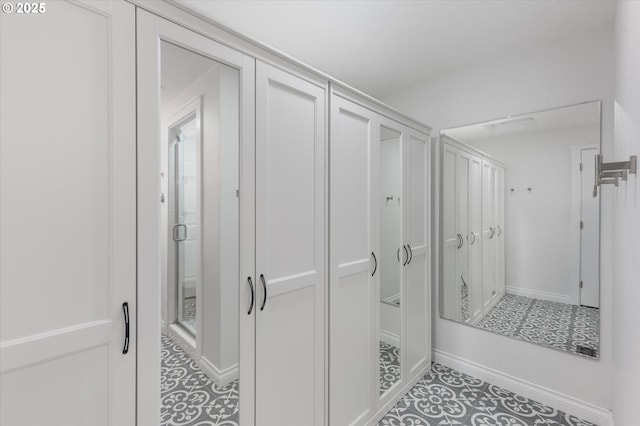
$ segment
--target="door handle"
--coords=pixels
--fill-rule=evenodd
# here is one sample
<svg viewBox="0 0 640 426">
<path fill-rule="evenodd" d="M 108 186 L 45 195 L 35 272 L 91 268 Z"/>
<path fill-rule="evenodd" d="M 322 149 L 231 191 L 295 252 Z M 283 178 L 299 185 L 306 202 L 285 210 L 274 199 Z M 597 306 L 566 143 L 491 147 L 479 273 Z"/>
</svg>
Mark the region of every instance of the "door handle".
<svg viewBox="0 0 640 426">
<path fill-rule="evenodd" d="M 178 242 L 185 241 L 187 238 L 187 226 L 184 224 L 175 224 L 172 229 L 172 236 L 174 241 Z M 179 236 L 179 231 L 180 227 L 184 227 L 184 238 L 181 239 Z"/>
<path fill-rule="evenodd" d="M 472 247 L 476 241 L 476 237 L 474 232 L 471 232 L 470 234 L 473 238 L 473 239 L 470 244 Z"/>
<path fill-rule="evenodd" d="M 127 354 L 128 353 L 130 337 L 130 322 L 129 313 L 128 302 L 123 302 L 122 306 L 123 308 L 124 319 L 125 327 L 125 333 L 124 344 L 122 352 L 123 354 Z"/>
<path fill-rule="evenodd" d="M 490 233 L 489 239 L 492 239 L 495 235 L 495 229 L 491 227 L 490 226 L 489 230 L 491 234 Z"/>
<path fill-rule="evenodd" d="M 266 282 L 263 274 L 261 274 L 260 277 L 262 283 L 264 296 L 262 304 L 260 310 L 263 311 L 267 300 L 267 291 Z"/>
<path fill-rule="evenodd" d="M 497 233 L 498 238 L 500 236 L 501 236 L 503 231 L 502 230 L 500 226 L 497 226 L 497 231 L 499 231 L 499 233 Z"/>
<path fill-rule="evenodd" d="M 250 287 L 251 293 L 251 297 L 250 308 L 248 312 L 248 315 L 251 315 L 252 311 L 253 311 L 255 295 L 254 294 L 254 288 L 253 284 L 252 279 L 251 277 L 248 277 L 248 283 Z"/>
<path fill-rule="evenodd" d="M 373 277 L 375 274 L 377 270 L 377 259 L 374 252 L 371 252 L 372 258 L 373 256 L 374 264 L 374 270 L 371 275 Z"/>
<path fill-rule="evenodd" d="M 398 248 L 397 251 L 397 259 L 399 263 L 401 263 L 400 254 L 400 248 Z"/>
<path fill-rule="evenodd" d="M 410 264 L 412 260 L 413 256 L 411 246 L 410 248 L 410 244 L 407 244 L 407 248 L 408 246 L 410 256 L 408 261 L 407 264 Z"/>
<path fill-rule="evenodd" d="M 458 249 L 462 248 L 464 241 L 464 240 L 461 234 L 459 233 L 458 232 L 457 236 L 459 243 L 457 247 L 457 249 Z"/>
<path fill-rule="evenodd" d="M 403 262 L 403 266 L 406 266 L 409 260 L 409 254 L 406 245 L 403 245 L 403 247 L 405 254 L 405 261 Z"/>
</svg>

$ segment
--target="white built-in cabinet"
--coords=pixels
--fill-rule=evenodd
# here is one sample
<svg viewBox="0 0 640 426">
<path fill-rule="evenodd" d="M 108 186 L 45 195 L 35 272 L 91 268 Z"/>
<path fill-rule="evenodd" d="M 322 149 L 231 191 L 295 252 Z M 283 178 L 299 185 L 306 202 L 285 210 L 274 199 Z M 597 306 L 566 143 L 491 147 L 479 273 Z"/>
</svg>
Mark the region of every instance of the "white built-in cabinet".
<svg viewBox="0 0 640 426">
<path fill-rule="evenodd" d="M 164 3 L 142 2 L 141 8 L 116 0 L 109 2 L 48 2 L 46 13 L 18 20 L 15 15 L 2 14 L 1 186 L 0 223 L 2 234 L 0 304 L 0 424 L 155 426 L 160 423 L 161 214 L 161 44 L 168 43 L 238 70 L 239 177 L 238 283 L 239 419 L 241 426 L 307 426 L 373 424 L 430 368 L 430 129 L 346 88 L 329 93 L 329 80 Z M 387 392 L 379 393 L 380 287 L 376 255 L 380 250 L 378 199 L 381 125 L 398 132 L 401 151 L 401 232 L 398 245 L 401 314 L 398 318 L 401 365 L 398 381 Z"/>
<path fill-rule="evenodd" d="M 441 246 L 442 278 L 441 310 L 445 318 L 475 324 L 488 312 L 505 293 L 504 198 L 504 166 L 478 150 L 443 135 L 441 139 L 441 174 L 442 242 Z"/>
<path fill-rule="evenodd" d="M 505 231 L 504 220 L 504 166 L 484 154 L 483 161 L 482 186 L 483 190 L 482 203 L 482 227 L 483 263 L 483 305 L 485 314 L 500 300 L 505 293 L 505 256 L 504 235 Z"/>
<path fill-rule="evenodd" d="M 136 390 L 136 221 L 135 6 L 124 2 L 55 2 L 46 2 L 46 12 L 38 14 L 3 13 L 0 17 L 0 320 L 0 424 L 9 426 L 134 425 Z"/>
<path fill-rule="evenodd" d="M 429 323 L 430 309 L 428 280 L 429 274 L 429 144 L 428 129 L 415 129 L 384 114 L 386 110 L 334 87 L 330 100 L 330 225 L 329 267 L 330 273 L 329 330 L 329 399 L 330 425 L 366 425 L 376 421 L 430 365 L 430 344 Z M 381 178 L 381 135 L 383 127 L 399 135 L 400 158 L 396 168 L 400 169 L 402 190 L 393 201 L 401 205 L 401 230 L 397 244 L 398 261 L 401 265 L 399 310 L 400 334 L 400 377 L 391 389 L 381 394 L 379 387 L 379 373 L 381 330 L 380 272 L 381 266 L 380 194 Z"/>
<path fill-rule="evenodd" d="M 325 87 L 258 61 L 256 71 L 256 259 L 255 279 L 257 299 L 255 303 L 255 416 L 257 425 L 299 425 L 320 426 L 324 424 L 325 340 L 325 299 L 326 285 L 325 262 Z"/>
</svg>

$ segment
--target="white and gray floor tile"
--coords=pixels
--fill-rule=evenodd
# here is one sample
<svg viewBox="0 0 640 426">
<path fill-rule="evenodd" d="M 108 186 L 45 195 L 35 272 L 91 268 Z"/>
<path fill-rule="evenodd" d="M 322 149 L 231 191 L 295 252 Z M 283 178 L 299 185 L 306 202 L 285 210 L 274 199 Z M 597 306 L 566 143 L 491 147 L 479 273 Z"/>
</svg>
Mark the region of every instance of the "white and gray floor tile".
<svg viewBox="0 0 640 426">
<path fill-rule="evenodd" d="M 379 423 L 378 426 L 528 426 L 534 425 L 577 426 L 595 426 L 594 424 L 579 419 L 560 411 L 439 364 L 433 364 L 432 370 L 423 377 L 390 411 Z"/>
<path fill-rule="evenodd" d="M 577 354 L 580 346 L 596 350 L 599 348 L 599 309 L 561 303 L 510 294 L 506 294 L 478 323 L 477 327 L 519 339 Z"/>
<path fill-rule="evenodd" d="M 239 393 L 237 379 L 224 387 L 219 387 L 208 378 L 186 352 L 165 335 L 162 335 L 161 364 L 161 426 L 238 426 Z"/>
</svg>

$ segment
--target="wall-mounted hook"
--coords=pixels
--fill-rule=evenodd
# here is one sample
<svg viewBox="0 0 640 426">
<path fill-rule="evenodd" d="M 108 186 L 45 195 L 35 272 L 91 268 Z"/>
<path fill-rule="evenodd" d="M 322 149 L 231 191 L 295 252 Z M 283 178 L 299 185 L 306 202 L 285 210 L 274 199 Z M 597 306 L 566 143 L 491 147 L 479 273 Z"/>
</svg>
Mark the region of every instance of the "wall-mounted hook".
<svg viewBox="0 0 640 426">
<path fill-rule="evenodd" d="M 603 160 L 602 154 L 597 154 L 595 157 L 595 182 L 594 186 L 593 197 L 598 196 L 598 187 L 603 184 L 611 184 L 618 186 L 620 180 L 627 181 L 629 173 L 637 175 L 637 155 L 630 156 L 629 161 L 604 163 Z"/>
</svg>

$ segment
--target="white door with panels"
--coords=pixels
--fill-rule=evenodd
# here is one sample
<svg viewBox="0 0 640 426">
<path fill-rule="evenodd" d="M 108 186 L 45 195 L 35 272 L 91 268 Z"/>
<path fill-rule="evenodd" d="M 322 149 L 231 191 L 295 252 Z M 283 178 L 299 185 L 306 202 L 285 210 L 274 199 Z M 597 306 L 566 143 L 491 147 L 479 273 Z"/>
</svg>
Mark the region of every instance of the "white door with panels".
<svg viewBox="0 0 640 426">
<path fill-rule="evenodd" d="M 482 213 L 482 159 L 480 156 L 469 154 L 469 199 L 468 203 L 469 213 L 469 231 L 466 238 L 467 242 L 469 264 L 468 268 L 469 272 L 468 276 L 469 282 L 469 307 L 470 323 L 475 324 L 483 317 L 482 294 Z"/>
<path fill-rule="evenodd" d="M 506 258 L 505 235 L 505 169 L 500 166 L 496 166 L 495 185 L 495 216 L 496 220 L 495 224 L 496 254 L 496 291 L 497 289 L 496 299 L 498 300 L 504 296 L 506 289 L 506 266 L 505 262 Z"/>
<path fill-rule="evenodd" d="M 482 243 L 481 238 L 482 220 L 482 158 L 470 148 L 449 138 L 442 137 L 442 179 L 443 191 L 442 195 L 443 251 L 442 265 L 443 289 L 441 308 L 445 317 L 459 321 L 474 324 L 482 317 L 483 311 Z"/>
<path fill-rule="evenodd" d="M 424 374 L 430 365 L 429 286 L 429 140 L 428 135 L 392 119 L 358 97 L 334 88 L 331 95 L 330 176 L 330 287 L 329 400 L 330 425 L 366 425 L 380 418 L 400 397 L 408 384 Z"/>
<path fill-rule="evenodd" d="M 136 232 L 135 11 L 131 3 L 117 2 L 47 2 L 44 13 L 27 15 L 3 13 L 0 17 L 0 115 L 1 119 L 0 154 L 0 254 L 0 424 L 15 426 L 47 425 L 52 426 L 126 426 L 135 424 L 136 346 Z"/>
<path fill-rule="evenodd" d="M 330 335 L 330 424 L 343 425 L 355 425 L 364 424 L 375 410 L 377 397 L 377 360 L 370 355 L 377 350 L 378 338 L 374 325 L 374 308 L 378 302 L 377 294 L 374 290 L 373 272 L 375 208 L 372 165 L 378 151 L 378 128 L 372 111 L 338 96 L 331 97 L 330 219 L 330 272 L 331 298 L 329 319 Z"/>
<path fill-rule="evenodd" d="M 168 267 L 163 261 L 160 248 L 164 241 L 191 240 L 192 249 L 182 269 L 188 272 L 176 274 L 181 282 L 200 266 L 194 263 L 202 261 L 202 282 L 199 288 L 195 333 L 196 346 L 190 355 L 216 386 L 220 380 L 239 380 L 236 384 L 224 386 L 234 412 L 220 411 L 221 404 L 206 405 L 208 395 L 201 394 L 199 400 L 178 405 L 177 410 L 165 409 L 165 416 L 176 416 L 175 422 L 197 412 L 215 419 L 232 416 L 243 426 L 255 426 L 255 323 L 256 319 L 255 252 L 255 59 L 146 11 L 137 10 L 138 78 L 138 266 L 139 274 L 138 295 L 141 301 L 139 317 L 137 404 L 138 425 L 160 425 L 161 403 L 161 270 Z M 183 139 L 178 143 L 170 132 L 162 131 L 162 112 L 175 112 L 174 106 L 181 111 L 197 111 L 195 127 L 203 127 L 201 141 Z M 162 193 L 169 191 L 169 184 L 161 181 L 173 162 L 184 179 L 177 179 L 177 203 L 185 207 L 176 216 L 178 220 L 162 219 L 163 201 Z M 232 335 L 216 338 L 214 330 L 221 325 L 223 308 L 233 317 L 222 330 Z M 195 88 L 197 82 L 204 82 L 205 92 L 185 96 L 176 87 Z M 176 161 L 171 161 L 169 154 L 172 142 L 185 145 L 177 147 Z M 186 321 L 181 315 L 174 315 L 170 330 Z M 234 360 L 225 360 L 230 367 L 223 371 L 216 356 L 230 358 Z M 228 291 L 232 304 L 215 303 Z M 187 367 L 177 364 L 177 374 L 186 374 Z M 217 282 L 229 286 L 216 292 Z M 189 129 L 180 128 L 185 137 L 190 137 Z M 201 79 L 196 70 L 201 70 L 208 79 Z M 221 280 L 223 267 L 230 272 Z M 199 222 L 203 224 L 200 232 L 196 233 Z M 179 187 L 189 182 L 191 188 Z M 167 65 L 173 62 L 177 70 Z M 226 160 L 235 164 L 221 164 Z M 188 157 L 183 151 L 192 151 Z M 172 193 L 167 198 L 170 204 Z"/>
<path fill-rule="evenodd" d="M 495 165 L 486 159 L 483 161 L 482 190 L 482 220 L 483 224 L 482 231 L 483 284 L 483 302 L 484 312 L 487 313 L 492 308 L 497 296 L 496 245 L 495 189 L 496 169 Z"/>
<path fill-rule="evenodd" d="M 256 71 L 256 294 L 256 372 L 255 383 L 257 424 L 268 426 L 324 425 L 325 339 L 325 126 L 325 87 L 258 61 Z"/>
<path fill-rule="evenodd" d="M 429 278 L 431 273 L 430 266 L 430 170 L 430 141 L 428 135 L 405 127 L 404 132 L 403 166 L 405 179 L 404 192 L 405 219 L 404 240 L 409 249 L 410 258 L 405 268 L 404 293 L 402 298 L 404 319 L 403 335 L 404 349 L 402 366 L 407 370 L 406 377 L 414 377 L 431 364 L 431 331 L 430 322 L 431 308 Z"/>
<path fill-rule="evenodd" d="M 458 270 L 458 252 L 462 246 L 462 237 L 458 230 L 458 217 L 459 213 L 458 204 L 458 185 L 459 149 L 449 144 L 443 143 L 441 153 L 441 178 L 442 182 L 441 203 L 444 214 L 441 216 L 442 224 L 441 228 L 442 236 L 441 255 L 442 259 L 441 274 L 443 283 L 440 304 L 440 309 L 445 318 L 455 319 L 462 322 L 462 295 L 460 290 Z"/>
</svg>

